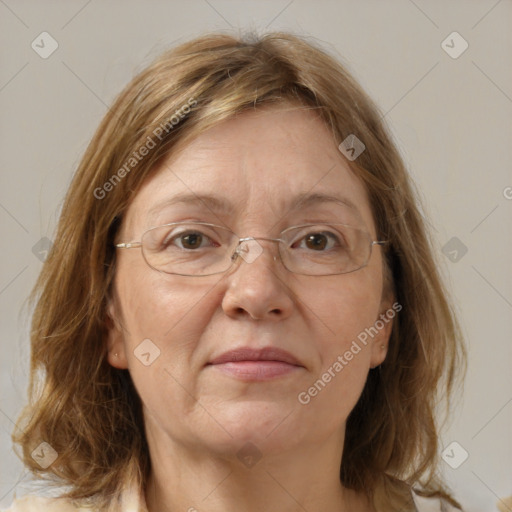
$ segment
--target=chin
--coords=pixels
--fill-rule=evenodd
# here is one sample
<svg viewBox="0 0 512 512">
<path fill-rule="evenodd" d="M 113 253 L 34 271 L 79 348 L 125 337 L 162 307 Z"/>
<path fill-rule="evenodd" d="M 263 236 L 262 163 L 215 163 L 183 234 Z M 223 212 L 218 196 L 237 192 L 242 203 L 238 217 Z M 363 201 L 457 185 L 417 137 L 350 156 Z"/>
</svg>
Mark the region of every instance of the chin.
<svg viewBox="0 0 512 512">
<path fill-rule="evenodd" d="M 287 415 L 293 416 L 292 409 L 276 402 L 271 403 L 253 400 L 248 402 L 234 403 L 223 403 L 213 410 L 209 409 L 210 413 L 215 419 L 230 435 L 222 435 L 221 439 L 216 435 L 216 449 L 230 453 L 236 452 L 246 444 L 251 443 L 261 450 L 267 453 L 288 448 L 298 443 L 300 438 L 295 423 L 287 420 Z M 210 434 L 214 432 L 209 429 Z"/>
</svg>

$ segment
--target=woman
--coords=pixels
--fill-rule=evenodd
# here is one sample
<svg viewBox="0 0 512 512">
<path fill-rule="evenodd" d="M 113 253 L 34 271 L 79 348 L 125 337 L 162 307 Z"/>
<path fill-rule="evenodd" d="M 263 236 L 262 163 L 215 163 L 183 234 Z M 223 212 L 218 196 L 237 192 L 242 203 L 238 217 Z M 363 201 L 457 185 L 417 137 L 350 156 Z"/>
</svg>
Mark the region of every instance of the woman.
<svg viewBox="0 0 512 512">
<path fill-rule="evenodd" d="M 97 510 L 200 511 L 408 511 L 457 506 L 437 477 L 438 433 L 433 410 L 440 396 L 449 396 L 464 355 L 457 325 L 436 268 L 426 230 L 406 171 L 374 105 L 343 67 L 323 51 L 293 35 L 276 33 L 253 39 L 214 34 L 191 41 L 161 56 L 127 86 L 105 117 L 88 148 L 68 192 L 52 250 L 34 290 L 31 397 L 15 440 L 22 446 L 25 464 L 37 475 L 67 486 L 62 499 L 27 498 L 14 503 L 12 510 L 74 510 L 87 505 Z"/>
</svg>

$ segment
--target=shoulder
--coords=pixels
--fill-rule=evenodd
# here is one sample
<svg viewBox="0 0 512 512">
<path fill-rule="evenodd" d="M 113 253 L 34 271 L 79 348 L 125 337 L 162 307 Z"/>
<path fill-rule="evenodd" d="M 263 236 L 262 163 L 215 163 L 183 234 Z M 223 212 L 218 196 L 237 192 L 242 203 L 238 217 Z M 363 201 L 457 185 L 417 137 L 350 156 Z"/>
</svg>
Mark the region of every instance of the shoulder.
<svg viewBox="0 0 512 512">
<path fill-rule="evenodd" d="M 78 505 L 69 499 L 60 497 L 43 497 L 32 495 L 28 495 L 14 500 L 12 504 L 9 508 L 0 510 L 0 512 L 99 512 L 97 508 L 93 506 L 82 506 Z M 119 505 L 119 510 L 126 512 L 147 512 L 144 496 L 139 490 L 136 485 L 126 486 L 120 496 Z"/>
<path fill-rule="evenodd" d="M 98 508 L 92 505 L 86 506 L 81 506 L 74 502 L 70 499 L 62 497 L 43 497 L 30 494 L 21 498 L 15 499 L 10 507 L 6 509 L 0 509 L 0 512 L 99 512 Z M 144 494 L 139 488 L 136 482 L 126 484 L 119 497 L 112 501 L 113 509 L 125 512 L 148 512 L 145 501 Z"/>
<path fill-rule="evenodd" d="M 27 496 L 19 499 L 15 499 L 11 506 L 6 509 L 2 509 L 1 512 L 70 512 L 87 511 L 91 512 L 91 509 L 75 506 L 70 500 L 62 498 L 49 498 L 33 496 Z"/>
</svg>

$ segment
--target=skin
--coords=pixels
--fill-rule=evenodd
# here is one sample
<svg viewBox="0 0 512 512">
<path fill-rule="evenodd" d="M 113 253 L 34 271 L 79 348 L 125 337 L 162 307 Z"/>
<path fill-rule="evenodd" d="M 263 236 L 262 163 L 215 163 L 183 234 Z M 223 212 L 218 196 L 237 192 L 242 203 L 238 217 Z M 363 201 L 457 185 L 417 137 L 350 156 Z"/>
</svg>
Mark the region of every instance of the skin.
<svg viewBox="0 0 512 512">
<path fill-rule="evenodd" d="M 307 389 L 349 348 L 357 335 L 373 324 L 393 303 L 384 291 L 381 248 L 375 246 L 367 266 L 353 273 L 322 277 L 296 275 L 286 270 L 276 256 L 278 244 L 262 241 L 263 253 L 250 264 L 240 259 L 227 273 L 205 277 L 188 277 L 159 273 L 145 263 L 140 249 L 119 250 L 113 298 L 109 306 L 108 361 L 117 368 L 128 369 L 142 400 L 152 468 L 145 496 L 149 511 L 304 511 L 365 511 L 374 510 L 364 497 L 342 487 L 339 476 L 346 420 L 362 392 L 369 370 L 383 362 L 391 329 L 391 321 L 306 405 L 300 404 L 296 396 Z M 277 237 L 285 227 L 315 221 L 360 223 L 376 241 L 375 227 L 365 187 L 349 168 L 326 125 L 310 110 L 280 106 L 252 111 L 226 121 L 202 134 L 177 155 L 168 158 L 143 186 L 127 210 L 118 241 L 138 241 L 146 229 L 170 222 L 192 219 L 228 226 L 240 236 Z M 276 346 L 291 352 L 303 365 L 291 374 L 263 382 L 246 382 L 221 373 L 205 363 L 227 350 L 249 345 L 253 347 Z M 216 194 L 231 202 L 232 212 L 213 210 L 197 204 L 176 205 L 149 213 L 161 201 L 192 191 L 196 194 Z M 357 209 L 332 203 L 320 204 L 296 210 L 290 209 L 290 199 L 303 192 L 339 195 L 353 202 Z M 160 349 L 160 356 L 147 367 L 134 356 L 135 348 L 147 337 Z M 260 459 L 249 468 L 237 453 L 250 442 Z"/>
</svg>

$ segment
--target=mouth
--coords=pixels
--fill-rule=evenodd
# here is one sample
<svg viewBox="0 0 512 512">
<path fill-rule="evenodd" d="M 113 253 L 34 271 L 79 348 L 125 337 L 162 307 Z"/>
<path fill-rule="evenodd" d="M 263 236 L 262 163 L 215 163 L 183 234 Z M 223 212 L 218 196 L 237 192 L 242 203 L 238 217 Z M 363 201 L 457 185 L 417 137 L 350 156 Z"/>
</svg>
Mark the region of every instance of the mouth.
<svg viewBox="0 0 512 512">
<path fill-rule="evenodd" d="M 286 376 L 304 368 L 297 359 L 293 355 L 286 351 L 275 347 L 268 347 L 261 349 L 256 349 L 247 347 L 233 350 L 224 353 L 210 361 L 206 366 L 210 366 L 228 375 L 241 380 L 254 381 L 262 381 Z"/>
</svg>

